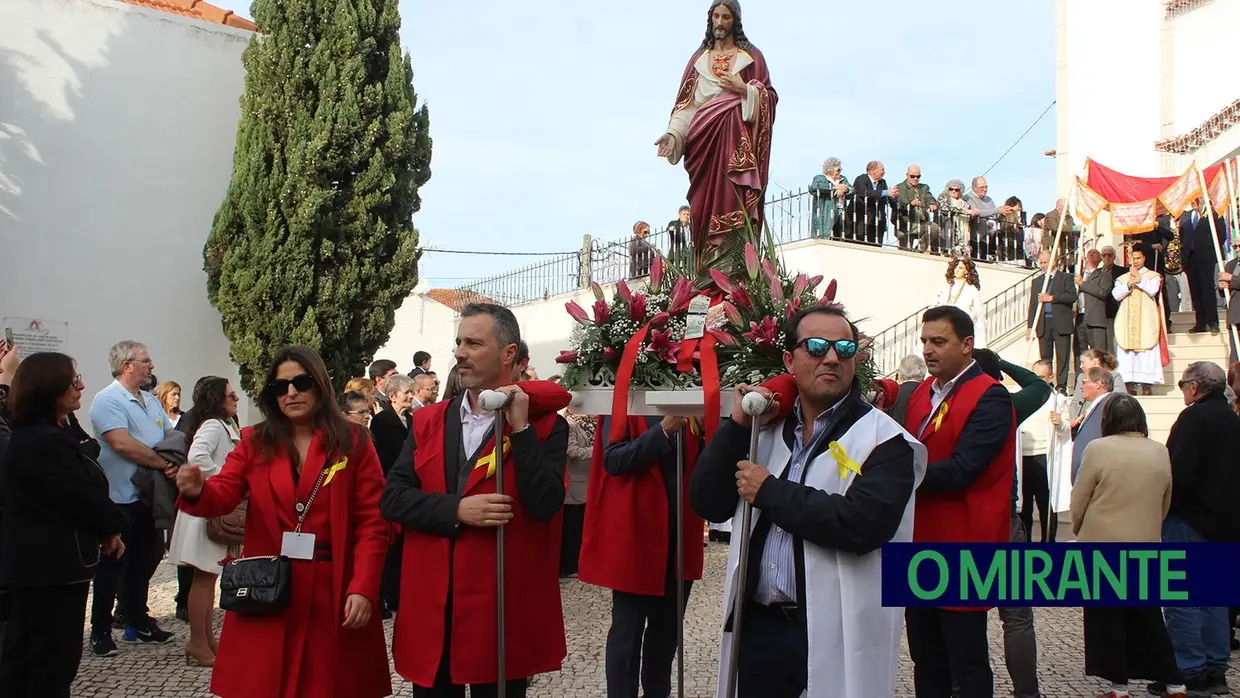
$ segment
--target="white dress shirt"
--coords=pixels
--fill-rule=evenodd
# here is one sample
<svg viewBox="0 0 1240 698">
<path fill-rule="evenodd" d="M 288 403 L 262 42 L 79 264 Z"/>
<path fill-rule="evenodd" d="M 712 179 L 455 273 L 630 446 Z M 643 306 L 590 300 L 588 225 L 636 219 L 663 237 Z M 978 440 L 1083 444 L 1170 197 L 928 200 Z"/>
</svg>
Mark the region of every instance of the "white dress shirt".
<svg viewBox="0 0 1240 698">
<path fill-rule="evenodd" d="M 976 360 L 972 360 L 962 371 L 949 381 L 941 385 L 937 378 L 932 384 L 932 396 L 931 409 L 919 427 L 919 436 L 925 429 L 929 422 L 933 417 L 942 403 L 953 390 L 958 380 L 976 364 Z"/>
<path fill-rule="evenodd" d="M 462 427 L 462 439 L 467 457 L 473 456 L 481 446 L 488 432 L 494 426 L 495 416 L 493 411 L 480 409 L 477 413 L 471 411 L 469 397 L 467 394 L 462 400 L 460 411 L 460 415 Z"/>
</svg>

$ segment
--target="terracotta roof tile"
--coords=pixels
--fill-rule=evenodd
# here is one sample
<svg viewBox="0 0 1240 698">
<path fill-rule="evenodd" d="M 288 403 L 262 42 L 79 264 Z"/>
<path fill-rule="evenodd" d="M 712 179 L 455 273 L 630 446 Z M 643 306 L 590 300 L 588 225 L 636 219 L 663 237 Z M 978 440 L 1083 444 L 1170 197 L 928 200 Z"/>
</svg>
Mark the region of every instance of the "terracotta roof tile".
<svg viewBox="0 0 1240 698">
<path fill-rule="evenodd" d="M 477 302 L 494 303 L 494 301 L 473 291 L 454 289 L 437 288 L 428 290 L 422 295 L 450 308 L 459 313 L 466 304 Z"/>
<path fill-rule="evenodd" d="M 180 15 L 215 24 L 221 24 L 232 27 L 252 31 L 257 31 L 257 26 L 250 20 L 235 13 L 210 4 L 201 0 L 118 0 L 121 2 Z"/>
</svg>

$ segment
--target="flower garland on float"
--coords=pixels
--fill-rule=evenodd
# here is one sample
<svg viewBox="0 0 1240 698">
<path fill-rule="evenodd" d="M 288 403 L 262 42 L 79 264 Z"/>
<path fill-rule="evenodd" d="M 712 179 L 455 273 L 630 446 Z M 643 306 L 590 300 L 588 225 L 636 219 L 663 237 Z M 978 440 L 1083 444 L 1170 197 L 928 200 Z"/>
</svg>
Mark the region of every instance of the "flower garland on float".
<svg viewBox="0 0 1240 698">
<path fill-rule="evenodd" d="M 576 322 L 568 350 L 562 350 L 556 362 L 564 365 L 562 383 L 568 390 L 611 389 L 613 430 L 623 432 L 630 391 L 703 390 L 705 433 L 709 440 L 720 420 L 721 394 L 742 383 L 755 385 L 786 373 L 783 360 L 786 321 L 803 308 L 818 305 L 844 306 L 836 301 L 837 283 L 831 280 L 821 297 L 816 294 L 825 277 L 789 273 L 779 260 L 769 234 L 765 245 L 755 246 L 752 233 L 747 229 L 741 264 L 733 264 L 732 274 L 727 272 L 727 260 L 694 279 L 659 253 L 652 262 L 648 282 L 635 288 L 620 280 L 610 301 L 599 284 L 590 284 L 595 301 L 589 311 L 574 300 L 566 303 L 566 310 Z M 872 339 L 862 334 L 855 363 L 863 395 L 869 395 L 876 386 L 877 372 L 872 350 Z"/>
</svg>

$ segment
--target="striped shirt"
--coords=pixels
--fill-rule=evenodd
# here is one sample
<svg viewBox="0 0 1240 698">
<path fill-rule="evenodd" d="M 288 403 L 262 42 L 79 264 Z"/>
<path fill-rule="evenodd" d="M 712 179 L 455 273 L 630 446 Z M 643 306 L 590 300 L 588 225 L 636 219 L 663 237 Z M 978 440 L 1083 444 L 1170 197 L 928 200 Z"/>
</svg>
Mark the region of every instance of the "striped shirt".
<svg viewBox="0 0 1240 698">
<path fill-rule="evenodd" d="M 755 599 L 758 603 L 765 605 L 776 603 L 797 603 L 797 590 L 795 554 L 792 535 L 772 523 L 763 550 Z M 794 440 L 787 480 L 801 484 L 808 459 L 819 440 L 827 434 L 843 398 L 832 407 L 822 413 L 814 420 L 812 437 L 807 444 L 803 438 L 803 423 L 801 417 L 801 403 L 798 396 L 789 419 L 795 420 Z"/>
</svg>

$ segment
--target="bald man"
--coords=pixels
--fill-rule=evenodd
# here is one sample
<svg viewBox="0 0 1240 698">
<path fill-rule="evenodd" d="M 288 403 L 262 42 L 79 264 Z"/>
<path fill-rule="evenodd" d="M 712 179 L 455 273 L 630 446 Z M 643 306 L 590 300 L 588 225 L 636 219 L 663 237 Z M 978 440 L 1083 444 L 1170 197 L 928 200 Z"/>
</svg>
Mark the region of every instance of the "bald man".
<svg viewBox="0 0 1240 698">
<path fill-rule="evenodd" d="M 937 209 L 937 201 L 929 187 L 921 182 L 921 169 L 917 164 L 907 166 L 905 180 L 892 189 L 896 200 L 899 244 L 902 249 L 913 249 L 915 240 L 919 245 L 920 252 L 928 252 L 932 237 L 937 239 L 937 227 L 932 222 L 932 217 Z"/>
</svg>

